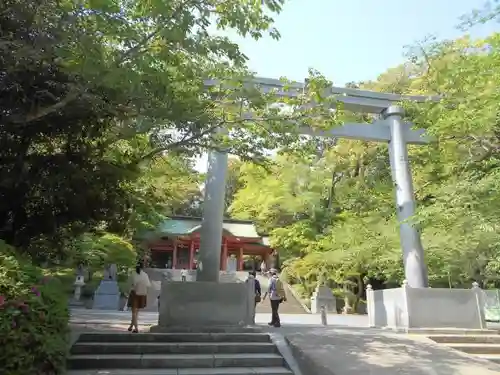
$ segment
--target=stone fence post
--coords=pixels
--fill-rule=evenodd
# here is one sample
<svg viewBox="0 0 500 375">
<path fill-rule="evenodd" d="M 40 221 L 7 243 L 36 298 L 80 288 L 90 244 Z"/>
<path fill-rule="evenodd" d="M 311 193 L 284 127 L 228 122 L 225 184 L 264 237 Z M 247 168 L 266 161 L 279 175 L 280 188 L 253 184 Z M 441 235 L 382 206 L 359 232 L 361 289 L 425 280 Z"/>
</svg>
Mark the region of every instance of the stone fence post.
<svg viewBox="0 0 500 375">
<path fill-rule="evenodd" d="M 366 301 L 367 305 L 368 323 L 369 327 L 375 327 L 375 306 L 374 295 L 374 291 L 372 288 L 371 284 L 366 285 Z"/>
<path fill-rule="evenodd" d="M 410 287 L 407 280 L 405 279 L 402 284 L 403 298 L 403 304 L 404 308 L 403 317 L 404 321 L 400 323 L 402 323 L 402 327 L 406 329 L 410 328 L 410 315 L 408 299 L 409 289 Z"/>
</svg>

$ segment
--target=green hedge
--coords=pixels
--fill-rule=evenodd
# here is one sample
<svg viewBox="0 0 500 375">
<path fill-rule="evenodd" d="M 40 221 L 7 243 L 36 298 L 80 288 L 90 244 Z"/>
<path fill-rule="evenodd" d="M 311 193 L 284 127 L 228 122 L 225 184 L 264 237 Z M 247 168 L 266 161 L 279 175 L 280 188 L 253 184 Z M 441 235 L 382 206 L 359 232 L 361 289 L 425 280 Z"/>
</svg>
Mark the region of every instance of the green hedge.
<svg viewBox="0 0 500 375">
<path fill-rule="evenodd" d="M 16 254 L 13 248 L 0 241 L 0 367 L 2 375 L 54 375 L 64 373 L 65 364 L 68 352 L 69 313 L 67 303 L 67 297 L 61 284 L 57 279 L 44 277 L 40 269 L 32 265 L 28 259 L 24 259 Z"/>
</svg>

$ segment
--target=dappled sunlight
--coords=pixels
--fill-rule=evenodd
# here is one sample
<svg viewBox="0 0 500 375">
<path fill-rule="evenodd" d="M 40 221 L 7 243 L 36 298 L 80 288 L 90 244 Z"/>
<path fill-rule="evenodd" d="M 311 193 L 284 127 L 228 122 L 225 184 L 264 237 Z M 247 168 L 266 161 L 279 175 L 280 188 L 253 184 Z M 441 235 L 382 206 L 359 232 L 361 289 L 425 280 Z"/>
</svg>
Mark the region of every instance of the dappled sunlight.
<svg viewBox="0 0 500 375">
<path fill-rule="evenodd" d="M 373 375 L 399 374 L 418 375 L 491 375 L 500 373 L 500 366 L 491 362 L 472 357 L 440 346 L 423 337 L 415 337 L 403 335 L 379 333 L 373 330 L 339 329 L 315 329 L 301 332 L 287 332 L 287 337 L 297 358 L 302 358 L 306 366 L 311 365 L 311 361 L 315 362 L 315 366 L 332 369 L 332 373 L 346 375 L 368 374 Z"/>
</svg>

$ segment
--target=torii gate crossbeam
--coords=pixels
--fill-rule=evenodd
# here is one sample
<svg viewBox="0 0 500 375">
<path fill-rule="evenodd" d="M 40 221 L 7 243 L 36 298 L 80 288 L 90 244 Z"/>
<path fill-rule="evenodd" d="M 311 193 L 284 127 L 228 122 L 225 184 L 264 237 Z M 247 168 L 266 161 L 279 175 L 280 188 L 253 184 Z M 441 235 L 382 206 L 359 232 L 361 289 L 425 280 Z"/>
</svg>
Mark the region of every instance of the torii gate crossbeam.
<svg viewBox="0 0 500 375">
<path fill-rule="evenodd" d="M 415 215 L 415 201 L 407 148 L 407 144 L 425 144 L 429 142 L 422 129 L 411 129 L 411 124 L 403 122 L 404 109 L 395 104 L 404 100 L 419 102 L 434 101 L 440 98 L 424 96 L 404 96 L 343 88 L 332 87 L 331 92 L 339 102 L 343 103 L 345 109 L 355 112 L 372 113 L 379 114 L 383 118 L 371 124 L 348 124 L 326 131 L 316 131 L 309 128 L 300 128 L 300 133 L 315 136 L 338 138 L 349 138 L 369 141 L 388 142 L 391 170 L 395 188 L 397 214 L 400 230 L 400 236 L 406 279 L 410 287 L 428 287 L 428 281 L 423 249 L 418 229 L 408 221 Z M 218 281 L 219 275 L 222 225 L 224 209 L 225 184 L 228 158 L 227 153 L 213 151 L 209 153 L 200 244 L 200 266 L 197 281 Z M 297 97 L 306 88 L 305 84 L 295 82 L 287 85 L 287 91 L 283 90 L 284 84 L 279 80 L 264 78 L 256 78 L 244 84 L 257 87 L 264 92 L 275 91 L 278 96 Z M 215 80 L 206 80 L 204 86 L 209 87 L 220 84 Z"/>
<path fill-rule="evenodd" d="M 435 101 L 441 99 L 436 96 L 410 95 L 401 95 L 389 93 L 382 93 L 364 90 L 336 87 L 331 87 L 330 92 L 326 92 L 325 95 L 331 95 L 335 97 L 337 101 L 343 103 L 344 109 L 354 112 L 361 113 L 371 113 L 380 114 L 387 108 L 395 103 L 405 100 L 416 102 Z M 257 87 L 264 93 L 271 93 L 279 97 L 284 97 L 295 98 L 301 95 L 307 88 L 307 83 L 293 82 L 286 84 L 277 79 L 256 77 L 242 84 L 243 86 L 252 87 Z M 218 86 L 222 83 L 215 79 L 210 79 L 203 81 L 206 88 Z"/>
</svg>

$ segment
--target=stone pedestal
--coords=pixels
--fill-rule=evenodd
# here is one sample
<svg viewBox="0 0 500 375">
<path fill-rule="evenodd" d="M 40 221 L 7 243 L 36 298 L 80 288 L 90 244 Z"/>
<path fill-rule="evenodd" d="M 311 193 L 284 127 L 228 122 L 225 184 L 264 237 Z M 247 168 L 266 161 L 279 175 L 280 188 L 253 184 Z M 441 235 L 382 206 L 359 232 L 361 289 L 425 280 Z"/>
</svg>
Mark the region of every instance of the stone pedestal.
<svg viewBox="0 0 500 375">
<path fill-rule="evenodd" d="M 408 331 L 419 329 L 435 329 L 450 328 L 459 330 L 470 329 L 486 329 L 486 325 L 484 313 L 484 306 L 482 300 L 482 292 L 480 288 L 464 289 L 422 288 L 410 288 L 405 282 L 401 288 L 381 290 L 372 290 L 370 284 L 367 289 L 367 307 L 370 327 L 385 327 L 397 330 Z"/>
<path fill-rule="evenodd" d="M 337 313 L 336 306 L 336 299 L 329 287 L 323 286 L 318 286 L 314 292 L 311 298 L 311 313 L 315 314 L 319 314 L 321 311 L 321 307 L 324 306 L 326 313 Z"/>
<path fill-rule="evenodd" d="M 80 276 L 77 276 L 74 284 L 75 288 L 73 297 L 70 301 L 70 306 L 78 307 L 83 306 L 84 306 L 84 303 L 80 300 L 81 294 L 81 290 L 82 288 L 85 284 L 83 275 L 78 275 Z"/>
<path fill-rule="evenodd" d="M 94 309 L 109 310 L 118 310 L 120 302 L 120 294 L 119 287 L 117 281 L 113 280 L 102 280 L 94 295 L 94 302 L 93 307 Z"/>
<path fill-rule="evenodd" d="M 152 331 L 157 332 L 166 331 L 181 327 L 192 328 L 226 327 L 244 327 L 254 324 L 254 294 L 253 285 L 246 283 L 224 283 L 197 281 L 188 283 L 163 281 L 161 290 L 158 326 L 152 327 Z"/>
</svg>

